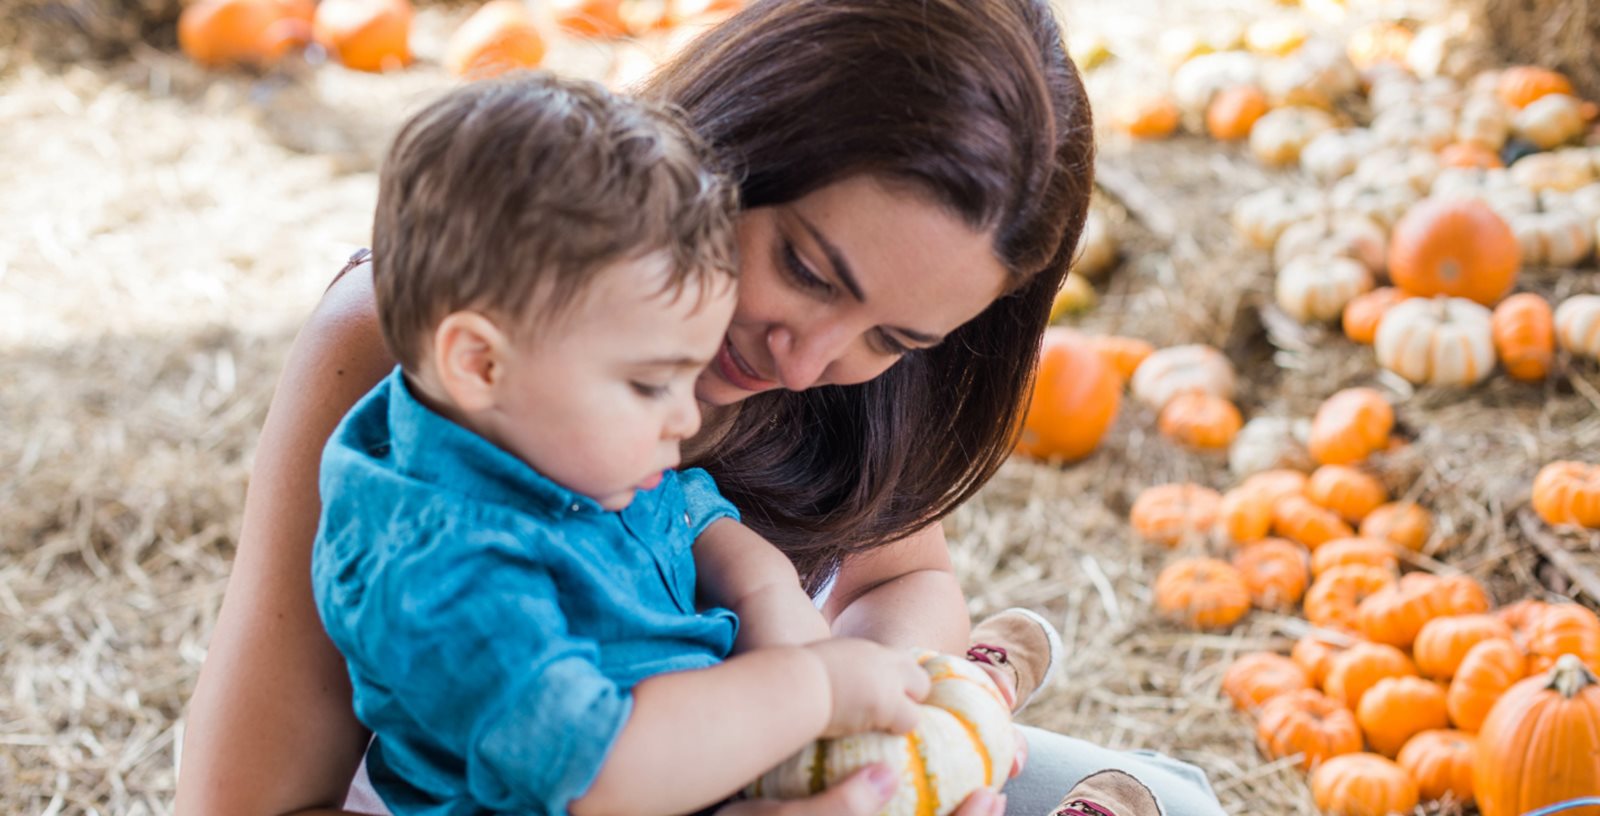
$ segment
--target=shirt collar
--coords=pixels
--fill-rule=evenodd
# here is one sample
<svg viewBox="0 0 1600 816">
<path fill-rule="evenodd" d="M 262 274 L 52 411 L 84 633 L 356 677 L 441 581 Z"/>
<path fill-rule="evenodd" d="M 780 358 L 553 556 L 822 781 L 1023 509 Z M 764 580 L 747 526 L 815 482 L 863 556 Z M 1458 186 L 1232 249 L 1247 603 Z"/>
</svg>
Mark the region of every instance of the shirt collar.
<svg viewBox="0 0 1600 816">
<path fill-rule="evenodd" d="M 379 387 L 388 392 L 388 422 L 395 468 L 407 476 L 480 500 L 551 514 L 583 512 L 608 512 L 597 502 L 557 484 L 514 455 L 472 431 L 444 417 L 417 399 L 402 371 L 398 367 Z"/>
</svg>

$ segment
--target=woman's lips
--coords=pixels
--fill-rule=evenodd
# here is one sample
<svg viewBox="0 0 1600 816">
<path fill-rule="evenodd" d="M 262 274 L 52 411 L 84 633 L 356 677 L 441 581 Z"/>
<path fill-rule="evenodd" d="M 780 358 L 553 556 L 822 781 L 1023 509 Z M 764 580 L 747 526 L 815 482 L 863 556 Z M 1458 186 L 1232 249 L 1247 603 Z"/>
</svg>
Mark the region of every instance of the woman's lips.
<svg viewBox="0 0 1600 816">
<path fill-rule="evenodd" d="M 726 339 L 715 359 L 715 363 L 720 376 L 738 388 L 752 392 L 768 390 L 777 386 L 776 382 L 764 379 L 754 372 L 733 347 L 731 339 Z"/>
</svg>

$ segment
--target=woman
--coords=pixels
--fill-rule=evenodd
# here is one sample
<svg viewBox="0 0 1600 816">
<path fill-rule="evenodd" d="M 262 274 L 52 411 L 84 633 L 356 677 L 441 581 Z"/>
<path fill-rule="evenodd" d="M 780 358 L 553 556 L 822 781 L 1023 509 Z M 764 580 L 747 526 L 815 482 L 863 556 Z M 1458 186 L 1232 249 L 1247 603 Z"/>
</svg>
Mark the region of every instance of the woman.
<svg viewBox="0 0 1600 816">
<path fill-rule="evenodd" d="M 788 553 L 838 633 L 959 653 L 967 648 L 968 618 L 938 522 L 982 485 L 1007 457 L 1053 295 L 1065 273 L 1087 210 L 1093 149 L 1088 104 L 1046 0 L 761 0 L 709 33 L 655 78 L 647 92 L 680 105 L 741 181 L 741 294 L 725 345 L 697 389 L 708 418 L 684 465 L 707 467 L 750 524 Z M 179 813 L 273 814 L 334 809 L 343 799 L 369 736 L 353 716 L 342 661 L 324 636 L 309 593 L 308 564 L 318 513 L 316 478 L 322 444 L 346 409 L 394 366 L 379 336 L 369 273 L 359 265 L 332 284 L 291 353 L 260 439 L 233 576 L 189 714 L 178 802 Z M 1057 735 L 1027 730 L 1031 761 L 1007 789 L 1009 813 L 1042 814 L 1075 782 L 1100 768 L 1120 766 L 1152 786 L 1172 813 L 1222 813 L 1197 770 L 1165 758 L 1115 752 Z M 724 808 L 724 815 L 871 813 L 875 807 L 868 774 L 861 774 L 812 801 L 780 806 L 745 803 Z M 961 816 L 998 813 L 999 799 L 982 792 L 963 804 Z"/>
</svg>

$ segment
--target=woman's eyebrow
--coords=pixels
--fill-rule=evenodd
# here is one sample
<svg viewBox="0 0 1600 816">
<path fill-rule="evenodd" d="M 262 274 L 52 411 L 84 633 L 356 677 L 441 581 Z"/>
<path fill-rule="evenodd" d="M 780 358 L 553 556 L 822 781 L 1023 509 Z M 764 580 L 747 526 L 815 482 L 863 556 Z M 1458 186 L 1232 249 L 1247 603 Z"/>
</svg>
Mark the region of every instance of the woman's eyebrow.
<svg viewBox="0 0 1600 816">
<path fill-rule="evenodd" d="M 844 286 L 859 302 L 866 302 L 866 297 L 847 261 L 837 247 L 833 244 L 811 223 L 797 212 L 795 217 L 821 249 Z"/>
</svg>

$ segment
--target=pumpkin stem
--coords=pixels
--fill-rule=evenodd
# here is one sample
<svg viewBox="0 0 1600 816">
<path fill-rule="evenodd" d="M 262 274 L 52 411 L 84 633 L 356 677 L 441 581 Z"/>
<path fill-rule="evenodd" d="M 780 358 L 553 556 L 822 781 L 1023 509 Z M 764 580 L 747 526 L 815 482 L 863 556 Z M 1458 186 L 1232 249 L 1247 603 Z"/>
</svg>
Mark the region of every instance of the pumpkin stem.
<svg viewBox="0 0 1600 816">
<path fill-rule="evenodd" d="M 1555 690 L 1568 700 L 1573 698 L 1586 687 L 1600 683 L 1600 679 L 1575 654 L 1562 654 L 1549 674 L 1546 688 Z"/>
</svg>

